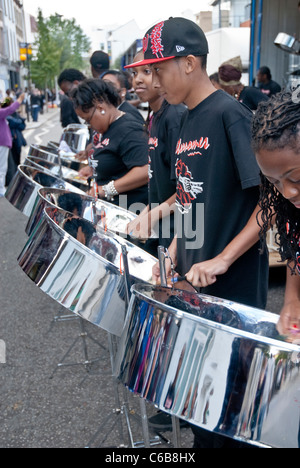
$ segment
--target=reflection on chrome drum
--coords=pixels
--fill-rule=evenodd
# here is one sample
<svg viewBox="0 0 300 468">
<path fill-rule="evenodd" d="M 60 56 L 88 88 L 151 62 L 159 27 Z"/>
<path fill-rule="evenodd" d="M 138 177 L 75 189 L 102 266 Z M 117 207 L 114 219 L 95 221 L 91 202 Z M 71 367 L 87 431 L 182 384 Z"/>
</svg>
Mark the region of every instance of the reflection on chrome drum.
<svg viewBox="0 0 300 468">
<path fill-rule="evenodd" d="M 25 216 L 29 217 L 31 214 L 34 207 L 39 189 L 43 187 L 50 187 L 62 189 L 78 193 L 85 194 L 81 190 L 65 181 L 50 174 L 44 171 L 24 165 L 20 165 L 5 194 L 6 199 L 17 209 L 22 212 Z"/>
<path fill-rule="evenodd" d="M 158 406 L 163 411 L 183 419 L 199 427 L 259 446 L 297 448 L 298 444 L 300 405 L 300 347 L 283 341 L 276 329 L 278 316 L 253 308 L 211 297 L 147 285 L 134 285 L 127 321 L 121 340 L 115 373 L 123 383 L 132 391 Z"/>
<path fill-rule="evenodd" d="M 89 143 L 90 137 L 88 126 L 84 124 L 71 124 L 65 128 L 62 135 L 60 145 L 63 141 L 67 144 L 71 151 L 77 153 L 85 150 L 88 143 Z"/>
<path fill-rule="evenodd" d="M 81 162 L 76 159 L 75 154 L 66 156 L 63 152 L 58 150 L 58 148 L 55 149 L 49 146 L 30 145 L 27 157 L 31 157 L 46 161 L 51 163 L 72 169 L 78 172 L 82 168 L 87 166 L 87 164 Z"/>
<path fill-rule="evenodd" d="M 124 235 L 126 234 L 126 228 L 129 223 L 136 218 L 136 215 L 117 206 L 99 199 L 96 200 L 92 197 L 64 190 L 49 188 L 41 188 L 38 192 L 38 194 L 34 208 L 28 222 L 26 231 L 29 236 L 44 215 L 44 208 L 49 206 L 58 207 L 64 210 L 72 213 L 94 224 L 98 224 L 104 229 Z"/>
<path fill-rule="evenodd" d="M 45 215 L 41 220 L 39 225 L 29 239 L 19 258 L 19 264 L 28 277 L 44 292 L 64 307 L 92 323 L 113 334 L 119 336 L 123 329 L 125 318 L 126 289 L 123 272 L 122 245 L 127 246 L 129 270 L 133 281 L 151 282 L 152 269 L 157 260 L 136 246 L 128 242 L 115 234 L 107 232 L 98 226 L 97 230 L 92 223 L 57 208 L 45 208 Z"/>
<path fill-rule="evenodd" d="M 31 156 L 27 156 L 24 162 L 24 164 L 30 167 L 36 168 L 49 174 L 64 180 L 69 183 L 86 192 L 89 188 L 88 182 L 86 178 L 81 178 L 78 172 L 74 170 L 59 164 L 51 163 L 43 159 L 37 158 Z"/>
</svg>

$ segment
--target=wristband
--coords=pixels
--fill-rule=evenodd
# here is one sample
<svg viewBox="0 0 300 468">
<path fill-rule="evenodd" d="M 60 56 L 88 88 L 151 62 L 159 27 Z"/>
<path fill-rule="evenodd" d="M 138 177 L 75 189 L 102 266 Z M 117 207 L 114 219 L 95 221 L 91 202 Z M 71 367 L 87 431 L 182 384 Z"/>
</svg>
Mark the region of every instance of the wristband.
<svg viewBox="0 0 300 468">
<path fill-rule="evenodd" d="M 102 187 L 105 194 L 105 198 L 109 201 L 114 201 L 114 196 L 118 196 L 119 194 L 115 187 L 114 182 L 113 180 L 106 185 Z"/>
</svg>

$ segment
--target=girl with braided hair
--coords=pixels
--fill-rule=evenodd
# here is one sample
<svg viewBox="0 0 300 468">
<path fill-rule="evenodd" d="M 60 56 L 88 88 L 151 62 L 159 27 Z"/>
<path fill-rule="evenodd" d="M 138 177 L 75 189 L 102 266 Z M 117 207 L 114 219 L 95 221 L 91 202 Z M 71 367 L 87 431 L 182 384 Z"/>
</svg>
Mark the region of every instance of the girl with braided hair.
<svg viewBox="0 0 300 468">
<path fill-rule="evenodd" d="M 300 335 L 300 86 L 293 91 L 283 91 L 272 97 L 269 101 L 261 103 L 253 120 L 252 131 L 253 146 L 262 174 L 262 181 L 260 197 L 260 206 L 261 210 L 258 216 L 258 221 L 261 227 L 261 239 L 265 244 L 265 235 L 271 225 L 275 224 L 278 232 L 276 238 L 282 260 L 287 262 L 287 280 L 284 305 L 278 327 L 282 334 L 299 339 Z"/>
</svg>

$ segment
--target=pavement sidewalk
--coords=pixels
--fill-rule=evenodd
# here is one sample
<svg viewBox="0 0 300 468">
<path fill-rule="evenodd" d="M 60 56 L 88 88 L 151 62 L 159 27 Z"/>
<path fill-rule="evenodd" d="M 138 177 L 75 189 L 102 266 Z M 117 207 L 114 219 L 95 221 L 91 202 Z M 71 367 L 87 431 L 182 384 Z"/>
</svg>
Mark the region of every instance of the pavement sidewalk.
<svg viewBox="0 0 300 468">
<path fill-rule="evenodd" d="M 60 115 L 60 108 L 58 107 L 48 107 L 48 109 L 45 108 L 43 114 L 39 113 L 38 122 L 34 122 L 31 120 L 30 122 L 26 121 L 26 127 L 25 131 L 26 131 L 39 128 L 47 121 L 58 116 L 59 113 Z"/>
</svg>

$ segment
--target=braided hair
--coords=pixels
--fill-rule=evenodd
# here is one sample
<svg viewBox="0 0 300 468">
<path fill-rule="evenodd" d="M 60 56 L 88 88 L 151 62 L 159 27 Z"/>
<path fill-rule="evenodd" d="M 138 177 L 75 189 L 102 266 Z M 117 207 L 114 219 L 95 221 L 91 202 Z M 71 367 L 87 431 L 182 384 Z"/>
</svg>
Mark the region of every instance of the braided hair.
<svg viewBox="0 0 300 468">
<path fill-rule="evenodd" d="M 300 86 L 294 90 L 290 91 L 285 90 L 271 97 L 268 101 L 261 102 L 253 119 L 252 128 L 252 142 L 253 148 L 256 153 L 263 149 L 269 151 L 287 148 L 292 149 L 295 153 L 300 155 Z M 262 182 L 260 192 L 260 197 L 259 204 L 261 209 L 257 218 L 261 228 L 260 235 L 263 248 L 266 248 L 266 234 L 273 220 L 275 212 L 276 216 L 275 222 L 277 227 L 276 242 L 279 247 L 279 252 L 283 261 L 288 260 L 288 265 L 294 275 L 297 267 L 300 274 L 300 211 L 286 199 L 280 193 L 273 184 L 268 181 L 264 175 L 261 175 Z"/>
<path fill-rule="evenodd" d="M 120 103 L 120 98 L 116 89 L 112 84 L 99 79 L 86 79 L 79 84 L 71 93 L 71 98 L 75 107 L 75 109 L 80 108 L 85 112 L 87 112 L 94 107 L 97 102 L 104 102 L 117 108 Z"/>
</svg>

